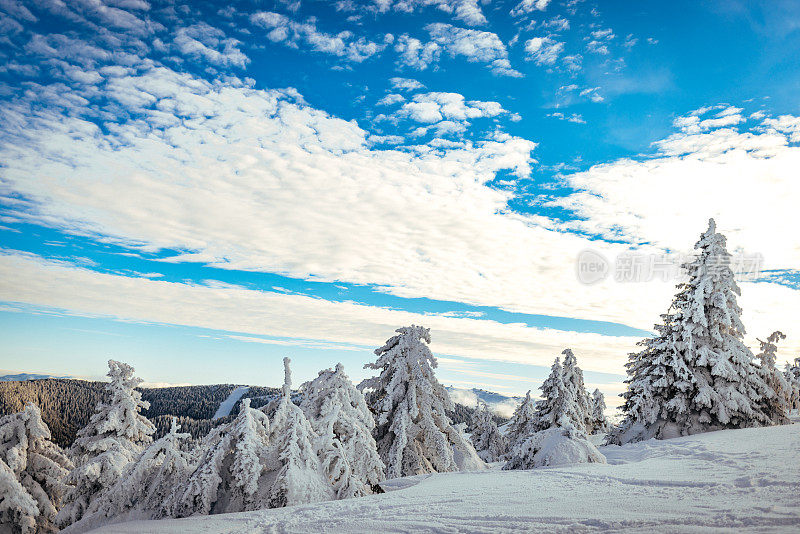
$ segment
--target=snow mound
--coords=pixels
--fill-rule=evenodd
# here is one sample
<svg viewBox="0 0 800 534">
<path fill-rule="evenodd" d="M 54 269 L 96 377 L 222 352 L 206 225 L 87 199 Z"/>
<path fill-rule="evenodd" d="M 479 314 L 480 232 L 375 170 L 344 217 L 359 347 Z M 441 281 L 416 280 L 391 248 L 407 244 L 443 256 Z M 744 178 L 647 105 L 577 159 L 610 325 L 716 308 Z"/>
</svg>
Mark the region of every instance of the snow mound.
<svg viewBox="0 0 800 534">
<path fill-rule="evenodd" d="M 561 466 L 585 463 L 606 463 L 606 458 L 588 439 L 586 435 L 571 428 L 554 427 L 536 433 L 517 446 L 512 453 L 509 460 L 503 468 L 504 470 L 519 469 L 529 469 L 539 467 Z"/>
</svg>

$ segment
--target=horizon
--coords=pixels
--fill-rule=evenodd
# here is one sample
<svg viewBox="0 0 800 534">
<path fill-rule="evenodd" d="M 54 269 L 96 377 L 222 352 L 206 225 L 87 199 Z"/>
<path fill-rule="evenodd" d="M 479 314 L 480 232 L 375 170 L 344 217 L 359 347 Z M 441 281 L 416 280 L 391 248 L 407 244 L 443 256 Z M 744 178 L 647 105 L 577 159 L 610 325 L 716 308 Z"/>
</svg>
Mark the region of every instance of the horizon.
<svg viewBox="0 0 800 534">
<path fill-rule="evenodd" d="M 778 344 L 778 366 L 800 356 L 800 242 L 790 236 L 800 198 L 800 100 L 800 55 L 785 52 L 800 47 L 800 5 L 791 1 L 639 3 L 635 6 L 587 1 L 290 1 L 172 4 L 160 1 L 111 1 L 88 3 L 7 2 L 0 10 L 0 185 L 0 366 L 14 372 L 103 378 L 108 358 L 125 361 L 149 384 L 238 384 L 281 386 L 283 356 L 291 356 L 295 387 L 340 361 L 355 384 L 373 373 L 362 368 L 396 328 L 416 323 L 430 328 L 439 382 L 461 389 L 478 388 L 514 397 L 537 391 L 562 349 L 573 348 L 590 390 L 601 389 L 611 410 L 620 404 L 627 356 L 667 310 L 681 276 L 678 268 L 713 216 L 737 264 L 747 345 L 753 350 L 776 329 L 788 336 Z"/>
</svg>

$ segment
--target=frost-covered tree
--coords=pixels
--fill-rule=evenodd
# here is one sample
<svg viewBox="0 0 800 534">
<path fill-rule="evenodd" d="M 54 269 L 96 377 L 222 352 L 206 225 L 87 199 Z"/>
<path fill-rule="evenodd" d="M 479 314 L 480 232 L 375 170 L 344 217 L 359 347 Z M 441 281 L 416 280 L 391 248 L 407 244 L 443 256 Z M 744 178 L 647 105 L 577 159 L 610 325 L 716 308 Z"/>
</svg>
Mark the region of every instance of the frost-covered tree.
<svg viewBox="0 0 800 534">
<path fill-rule="evenodd" d="M 266 481 L 268 488 L 267 503 L 269 508 L 274 508 L 334 499 L 333 489 L 322 470 L 314 443 L 315 435 L 313 428 L 301 409 L 291 401 L 291 383 L 290 358 L 284 358 L 285 381 L 283 387 L 281 400 L 273 416 L 270 437 L 271 448 L 268 466 L 270 473 Z"/>
<path fill-rule="evenodd" d="M 786 337 L 781 331 L 775 331 L 764 341 L 759 339 L 760 351 L 757 357 L 760 363 L 759 370 L 760 376 L 770 389 L 770 394 L 761 399 L 761 408 L 770 419 L 773 424 L 785 424 L 789 422 L 788 415 L 791 393 L 790 386 L 785 377 L 776 367 L 777 351 L 777 342 Z"/>
<path fill-rule="evenodd" d="M 194 467 L 189 463 L 190 455 L 181 449 L 180 440 L 189 439 L 190 434 L 177 432 L 180 427 L 173 416 L 170 431 L 161 438 L 149 445 L 136 460 L 128 465 L 120 478 L 114 485 L 92 502 L 79 524 L 91 528 L 106 523 L 109 518 L 123 518 L 124 515 L 133 512 L 136 519 L 158 519 L 172 516 L 171 499 L 175 489 L 183 485 L 192 473 Z"/>
<path fill-rule="evenodd" d="M 605 414 L 606 406 L 603 393 L 599 389 L 595 389 L 592 396 L 593 406 L 593 411 L 592 415 L 593 421 L 593 433 L 604 433 L 608 431 L 609 427 Z"/>
<path fill-rule="evenodd" d="M 366 392 L 367 403 L 376 417 L 375 437 L 379 453 L 387 468 L 387 477 L 392 478 L 434 472 L 444 472 L 462 469 L 480 469 L 485 466 L 471 445 L 452 424 L 445 412 L 455 407 L 447 391 L 437 380 L 434 373 L 437 363 L 428 345 L 431 339 L 429 329 L 413 325 L 397 329 L 397 334 L 388 340 L 384 346 L 376 350 L 377 361 L 364 367 L 380 371 L 379 376 L 364 380 L 359 387 Z"/>
<path fill-rule="evenodd" d="M 239 413 L 233 421 L 212 431 L 201 444 L 203 452 L 198 464 L 185 485 L 175 495 L 175 502 L 169 505 L 167 510 L 179 518 L 197 514 L 237 512 L 267 508 L 267 494 L 259 490 L 270 469 L 270 423 L 267 416 L 261 410 L 250 408 L 250 399 L 245 397 L 242 401 Z"/>
<path fill-rule="evenodd" d="M 385 466 L 380 458 L 372 432 L 375 427 L 374 419 L 366 403 L 363 393 L 356 388 L 345 373 L 343 365 L 339 363 L 334 370 L 328 369 L 319 372 L 318 377 L 302 386 L 303 396 L 300 407 L 310 422 L 317 436 L 316 448 L 324 472 L 331 483 L 337 498 L 342 499 L 370 494 L 385 477 Z"/>
<path fill-rule="evenodd" d="M 15 531 L 23 531 L 32 525 L 35 532 L 51 532 L 55 530 L 54 523 L 56 515 L 66 488 L 63 482 L 64 478 L 73 466 L 60 447 L 50 441 L 51 437 L 50 430 L 42 419 L 40 409 L 32 404 L 28 404 L 23 411 L 0 418 L 0 460 L 12 473 L 20 487 L 10 483 L 6 489 L 12 488 L 22 493 L 16 498 L 0 496 L 0 501 L 9 498 L 9 511 L 13 500 L 17 503 L 14 507 L 20 514 L 16 517 L 20 522 L 14 526 Z M 28 506 L 22 504 L 28 502 L 26 496 L 32 499 L 36 512 L 31 514 Z M 7 478 L 5 472 L 2 477 Z"/>
<path fill-rule="evenodd" d="M 37 520 L 40 514 L 37 503 L 21 484 L 14 473 L 4 460 L 0 458 L 0 531 L 16 534 L 35 534 L 37 530 Z"/>
<path fill-rule="evenodd" d="M 563 381 L 568 391 L 572 394 L 582 421 L 576 419 L 575 422 L 580 430 L 590 433 L 592 430 L 591 426 L 592 422 L 592 411 L 591 398 L 586 390 L 582 371 L 577 365 L 577 360 L 571 349 L 566 349 L 561 353 L 564 355 L 563 370 Z"/>
<path fill-rule="evenodd" d="M 796 409 L 800 408 L 800 358 L 795 358 L 792 366 L 787 362 L 785 367 L 784 378 L 786 381 L 789 389 L 788 400 L 788 405 L 789 409 Z"/>
<path fill-rule="evenodd" d="M 537 431 L 539 424 L 536 403 L 531 397 L 531 391 L 528 390 L 525 398 L 521 404 L 517 407 L 508 423 L 505 436 L 508 444 L 509 449 L 525 439 L 529 436 Z"/>
<path fill-rule="evenodd" d="M 142 380 L 134 376 L 134 368 L 125 363 L 109 360 L 109 371 L 107 375 L 111 380 L 106 387 L 107 399 L 99 404 L 88 424 L 79 431 L 70 452 L 76 467 L 70 471 L 64 481 L 71 486 L 65 497 L 65 504 L 58 514 L 57 521 L 62 527 L 81 519 L 93 500 L 117 481 L 129 463 L 135 460 L 152 439 L 155 428 L 139 411 L 149 407 L 149 403 L 141 399 L 141 393 L 135 390 Z"/>
<path fill-rule="evenodd" d="M 692 373 L 683 357 L 675 347 L 675 319 L 673 302 L 670 312 L 661 316 L 663 323 L 655 325 L 656 336 L 642 340 L 636 344 L 643 348 L 639 352 L 630 354 L 626 367 L 628 377 L 625 382 L 628 386 L 626 391 L 620 395 L 625 399 L 621 410 L 626 414 L 620 425 L 612 429 L 608 437 L 609 443 L 620 444 L 658 436 L 663 421 L 670 417 L 676 418 L 678 413 L 689 414 L 692 392 Z M 676 301 L 680 299 L 682 295 L 677 295 Z"/>
<path fill-rule="evenodd" d="M 486 404 L 480 401 L 473 415 L 473 423 L 474 429 L 471 434 L 470 438 L 480 458 L 486 462 L 495 462 L 500 460 L 506 453 L 508 448 L 506 439 L 500 432 Z"/>
<path fill-rule="evenodd" d="M 707 230 L 696 244 L 697 257 L 683 266 L 687 270 L 688 280 L 681 285 L 663 324 L 657 327 L 657 336 L 641 343 L 643 350 L 631 356 L 627 365 L 629 390 L 622 396 L 627 400 L 623 406 L 626 416 L 621 426 L 608 438 L 610 442 L 622 443 L 654 437 L 666 438 L 720 429 L 771 424 L 761 405 L 761 399 L 770 396 L 770 388 L 760 376 L 752 353 L 742 342 L 745 330 L 740 318 L 741 310 L 736 302 L 740 291 L 730 267 L 730 255 L 727 251 L 725 236 L 716 232 L 715 221 L 711 219 Z"/>
<path fill-rule="evenodd" d="M 536 403 L 536 431 L 540 431 L 555 427 L 573 426 L 581 432 L 585 432 L 585 427 L 586 416 L 579 400 L 584 395 L 579 391 L 575 391 L 578 386 L 582 387 L 582 377 L 578 380 L 575 373 L 574 358 L 570 350 L 566 349 L 563 353 L 566 358 L 572 356 L 571 368 L 562 368 L 560 361 L 557 357 L 551 367 L 551 372 L 540 388 L 542 392 L 543 399 Z M 569 371 L 569 375 L 564 371 Z"/>
</svg>

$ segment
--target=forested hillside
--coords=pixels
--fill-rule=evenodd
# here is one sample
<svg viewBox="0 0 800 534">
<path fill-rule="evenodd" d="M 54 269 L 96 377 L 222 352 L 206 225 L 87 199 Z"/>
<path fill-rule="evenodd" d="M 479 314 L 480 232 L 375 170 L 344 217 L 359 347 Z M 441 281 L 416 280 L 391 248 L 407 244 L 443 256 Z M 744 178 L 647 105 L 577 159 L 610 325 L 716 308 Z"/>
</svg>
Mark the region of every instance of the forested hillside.
<svg viewBox="0 0 800 534">
<path fill-rule="evenodd" d="M 26 404 L 33 403 L 40 407 L 43 419 L 51 430 L 55 442 L 64 447 L 71 444 L 78 429 L 86 425 L 97 405 L 103 398 L 105 383 L 68 379 L 43 379 L 36 380 L 0 382 L 0 416 L 22 411 Z M 160 416 L 179 416 L 185 432 L 191 433 L 193 437 L 200 437 L 225 419 L 212 422 L 211 418 L 219 404 L 230 394 L 234 387 L 230 384 L 189 386 L 162 388 L 140 388 L 143 399 L 151 403 L 149 410 L 143 411 L 143 415 L 153 420 L 157 427 L 159 436 L 169 429 L 169 418 Z"/>
<path fill-rule="evenodd" d="M 27 404 L 32 403 L 41 408 L 42 418 L 51 430 L 53 441 L 62 446 L 71 444 L 77 431 L 88 422 L 96 406 L 104 396 L 104 383 L 66 379 L 42 379 L 23 381 L 0 382 L 0 415 L 6 415 L 22 411 Z"/>
<path fill-rule="evenodd" d="M 22 411 L 26 404 L 33 403 L 41 408 L 43 419 L 51 430 L 54 442 L 63 447 L 69 446 L 74 439 L 76 432 L 88 422 L 96 406 L 103 399 L 105 383 L 71 379 L 39 379 L 35 380 L 0 382 L 0 416 Z M 161 388 L 138 388 L 142 393 L 142 398 L 150 403 L 150 408 L 141 412 L 156 425 L 156 439 L 169 431 L 171 416 L 177 416 L 181 429 L 196 439 L 205 435 L 214 427 L 229 422 L 239 410 L 242 400 L 237 401 L 230 415 L 220 419 L 212 420 L 215 411 L 235 388 L 232 384 L 184 386 Z M 243 398 L 251 398 L 251 406 L 257 408 L 265 405 L 280 394 L 280 388 L 252 386 Z M 447 414 L 454 423 L 467 423 L 467 429 L 471 430 L 473 409 L 456 403 L 454 411 Z M 292 396 L 292 401 L 298 405 L 303 396 L 296 391 Z M 498 425 L 507 420 L 494 415 Z"/>
</svg>

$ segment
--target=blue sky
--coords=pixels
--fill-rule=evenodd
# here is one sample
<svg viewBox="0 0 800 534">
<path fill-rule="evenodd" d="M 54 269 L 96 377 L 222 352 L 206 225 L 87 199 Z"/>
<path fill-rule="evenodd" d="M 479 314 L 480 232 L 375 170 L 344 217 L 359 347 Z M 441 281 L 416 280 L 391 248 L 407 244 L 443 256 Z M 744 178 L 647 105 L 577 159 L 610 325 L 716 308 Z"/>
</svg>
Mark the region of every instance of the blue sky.
<svg viewBox="0 0 800 534">
<path fill-rule="evenodd" d="M 668 305 L 677 278 L 582 283 L 575 271 L 580 252 L 590 250 L 611 262 L 625 253 L 648 259 L 687 253 L 712 216 L 736 255 L 762 258 L 759 275 L 740 282 L 748 344 L 778 328 L 788 334 L 779 357 L 792 360 L 800 350 L 800 242 L 792 237 L 800 195 L 800 8 L 796 2 L 652 2 L 409 0 L 230 2 L 150 2 L 142 0 L 2 1 L 0 14 L 0 369 L 99 377 L 109 356 L 126 360 L 150 383 L 280 383 L 280 357 L 292 355 L 298 381 L 341 360 L 355 380 L 366 376 L 362 366 L 395 328 L 412 322 L 430 327 L 443 383 L 519 394 L 538 386 L 562 348 L 573 347 L 590 383 L 612 397 L 622 389 L 623 361 Z"/>
</svg>

